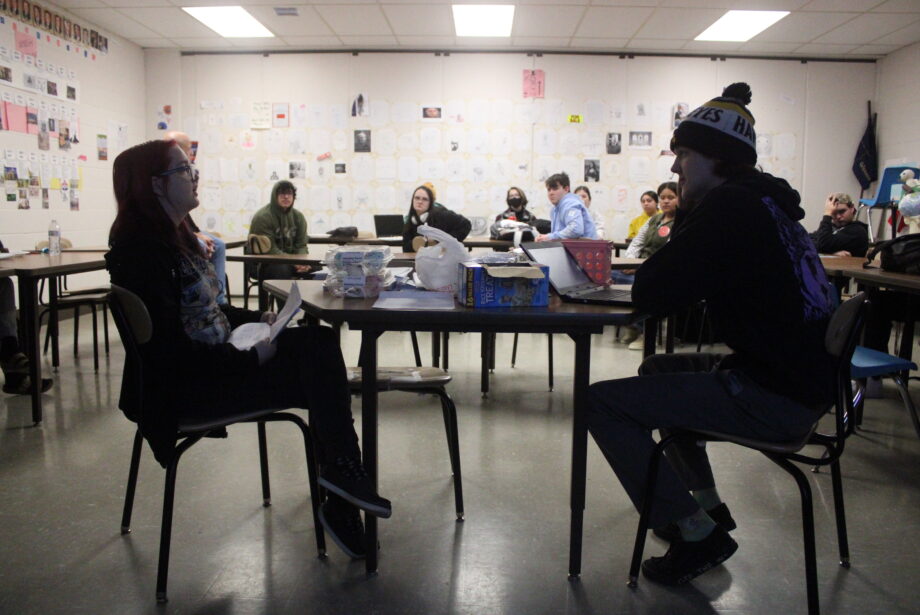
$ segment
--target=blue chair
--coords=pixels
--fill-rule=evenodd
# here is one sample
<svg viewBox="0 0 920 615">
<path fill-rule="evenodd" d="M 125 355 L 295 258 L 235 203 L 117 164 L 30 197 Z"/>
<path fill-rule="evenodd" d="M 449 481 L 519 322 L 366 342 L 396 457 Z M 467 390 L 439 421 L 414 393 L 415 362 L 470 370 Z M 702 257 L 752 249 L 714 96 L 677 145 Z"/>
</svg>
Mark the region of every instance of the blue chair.
<svg viewBox="0 0 920 615">
<path fill-rule="evenodd" d="M 865 379 L 872 377 L 890 377 L 895 383 L 901 398 L 910 415 L 916 433 L 920 438 L 920 417 L 907 389 L 906 381 L 901 373 L 917 369 L 917 365 L 909 360 L 858 345 L 854 351 L 851 363 L 851 377 L 859 383 L 854 397 L 853 404 L 855 411 L 855 415 L 848 428 L 849 434 L 861 423 L 865 390 Z"/>
<path fill-rule="evenodd" d="M 860 198 L 856 216 L 858 220 L 860 211 L 867 208 L 867 223 L 869 227 L 869 238 L 871 243 L 875 241 L 872 233 L 871 216 L 869 208 L 878 207 L 884 208 L 895 202 L 892 198 L 891 190 L 893 186 L 901 184 L 900 175 L 905 169 L 909 169 L 913 170 L 916 178 L 920 179 L 920 169 L 914 167 L 902 166 L 895 167 L 886 167 L 883 171 L 882 176 L 878 183 L 875 196 L 871 199 Z"/>
</svg>

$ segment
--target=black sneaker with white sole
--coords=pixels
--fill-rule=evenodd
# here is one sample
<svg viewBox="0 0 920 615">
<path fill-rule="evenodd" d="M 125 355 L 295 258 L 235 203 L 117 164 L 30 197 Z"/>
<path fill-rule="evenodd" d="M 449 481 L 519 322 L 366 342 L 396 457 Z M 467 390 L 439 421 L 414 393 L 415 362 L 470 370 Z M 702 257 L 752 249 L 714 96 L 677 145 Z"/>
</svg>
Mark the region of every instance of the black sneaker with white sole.
<svg viewBox="0 0 920 615">
<path fill-rule="evenodd" d="M 668 585 L 682 585 L 727 560 L 738 548 L 737 544 L 722 527 L 716 526 L 708 537 L 700 541 L 687 541 L 679 540 L 672 543 L 664 556 L 651 558 L 643 562 L 642 570 L 645 577 L 655 582 Z"/>
<path fill-rule="evenodd" d="M 319 481 L 320 485 L 370 514 L 380 518 L 389 518 L 392 513 L 390 501 L 379 496 L 372 486 L 370 478 L 359 458 L 353 457 L 339 457 L 334 463 L 323 467 Z"/>
<path fill-rule="evenodd" d="M 721 503 L 706 512 L 711 519 L 719 526 L 723 529 L 728 532 L 732 531 L 737 528 L 737 524 L 731 515 L 730 511 L 725 503 Z M 681 533 L 677 524 L 672 522 L 666 525 L 653 529 L 654 535 L 669 542 L 673 542 L 682 539 Z"/>
<path fill-rule="evenodd" d="M 340 548 L 350 557 L 354 559 L 362 559 L 366 556 L 364 527 L 358 509 L 335 495 L 330 495 L 319 509 L 319 519 L 325 531 Z"/>
</svg>

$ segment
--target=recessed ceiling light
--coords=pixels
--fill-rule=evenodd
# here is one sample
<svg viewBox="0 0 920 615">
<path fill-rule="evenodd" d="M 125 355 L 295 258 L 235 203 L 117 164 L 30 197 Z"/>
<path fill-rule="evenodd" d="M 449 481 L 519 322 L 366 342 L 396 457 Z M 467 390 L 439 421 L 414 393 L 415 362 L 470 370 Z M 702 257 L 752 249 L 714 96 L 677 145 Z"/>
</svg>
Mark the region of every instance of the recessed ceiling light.
<svg viewBox="0 0 920 615">
<path fill-rule="evenodd" d="M 239 38 L 274 37 L 272 33 L 241 6 L 208 6 L 206 7 L 182 7 L 182 9 L 209 28 L 226 38 Z"/>
<path fill-rule="evenodd" d="M 790 13 L 786 11 L 767 11 L 729 10 L 718 20 L 694 39 L 700 41 L 720 41 L 743 42 L 747 41 L 768 28 Z"/>
<path fill-rule="evenodd" d="M 514 5 L 452 5 L 456 35 L 464 37 L 510 37 L 511 33 L 514 13 Z"/>
</svg>

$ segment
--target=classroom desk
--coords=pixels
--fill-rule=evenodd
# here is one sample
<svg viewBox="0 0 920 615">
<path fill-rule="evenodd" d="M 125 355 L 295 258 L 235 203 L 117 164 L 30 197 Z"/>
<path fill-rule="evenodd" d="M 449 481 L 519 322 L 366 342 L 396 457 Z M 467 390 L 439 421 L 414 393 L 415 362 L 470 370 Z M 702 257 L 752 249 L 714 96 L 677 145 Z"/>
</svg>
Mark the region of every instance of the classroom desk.
<svg viewBox="0 0 920 615">
<path fill-rule="evenodd" d="M 348 244 L 367 245 L 382 245 L 402 247 L 402 237 L 382 238 L 364 238 L 360 237 L 352 239 L 333 238 L 327 235 L 312 235 L 308 237 L 308 244 L 333 244 L 344 245 Z M 506 251 L 513 246 L 513 241 L 491 239 L 487 237 L 469 237 L 462 242 L 466 248 L 487 248 L 499 251 Z"/>
<path fill-rule="evenodd" d="M 361 330 L 362 403 L 362 442 L 364 463 L 376 489 L 378 448 L 377 435 L 377 338 L 386 331 L 448 331 L 492 333 L 560 333 L 569 335 L 575 343 L 571 483 L 570 504 L 571 514 L 569 575 L 580 575 L 582 527 L 585 497 L 587 441 L 586 411 L 590 369 L 591 335 L 602 333 L 605 325 L 628 325 L 642 318 L 630 308 L 570 303 L 564 303 L 554 296 L 547 308 L 513 308 L 475 309 L 456 306 L 450 310 L 389 310 L 373 309 L 374 299 L 343 299 L 324 293 L 320 281 L 298 281 L 298 286 L 302 299 L 302 306 L 308 316 L 337 325 L 348 324 L 350 329 Z M 377 519 L 369 514 L 366 518 L 367 573 L 377 571 Z M 287 298 L 292 283 L 288 280 L 272 280 L 264 282 L 266 290 L 283 301 Z M 654 353 L 656 327 L 646 326 L 645 354 Z"/>
<path fill-rule="evenodd" d="M 33 423 L 38 424 L 42 419 L 41 381 L 42 377 L 41 353 L 38 320 L 39 307 L 38 302 L 38 284 L 41 279 L 55 276 L 105 269 L 105 261 L 101 252 L 65 252 L 58 256 L 52 256 L 45 254 L 27 254 L 2 261 L 2 267 L 14 270 L 18 280 L 20 316 L 24 338 L 21 345 L 30 360 L 30 371 Z M 57 299 L 53 283 L 50 287 L 50 308 L 55 311 Z"/>
</svg>

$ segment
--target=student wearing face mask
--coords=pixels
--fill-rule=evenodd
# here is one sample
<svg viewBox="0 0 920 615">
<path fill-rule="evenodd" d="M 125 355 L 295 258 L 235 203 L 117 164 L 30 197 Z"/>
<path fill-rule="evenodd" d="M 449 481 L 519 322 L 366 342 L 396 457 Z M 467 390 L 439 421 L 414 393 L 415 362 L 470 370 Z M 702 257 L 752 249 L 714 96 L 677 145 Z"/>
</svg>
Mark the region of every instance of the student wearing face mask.
<svg viewBox="0 0 920 615">
<path fill-rule="evenodd" d="M 378 496 L 362 464 L 351 412 L 346 370 L 336 335 L 327 327 L 289 327 L 273 342 L 264 340 L 244 351 L 227 342 L 232 328 L 247 322 L 274 322 L 275 314 L 239 309 L 216 301 L 219 285 L 212 265 L 187 223 L 187 214 L 198 205 L 196 175 L 182 149 L 173 141 L 151 141 L 122 151 L 113 164 L 113 182 L 118 211 L 110 232 L 106 263 L 112 282 L 140 296 L 152 320 L 152 337 L 138 348 L 145 362 L 142 374 L 130 361 L 125 364 L 119 407 L 136 422 L 159 462 L 165 466 L 174 458 L 178 425 L 188 419 L 204 421 L 250 410 L 274 408 L 309 408 L 311 427 L 321 468 L 320 482 L 329 494 L 318 515 L 327 532 L 350 557 L 364 557 L 364 531 L 358 508 L 384 519 L 391 514 L 390 502 Z"/>
</svg>

